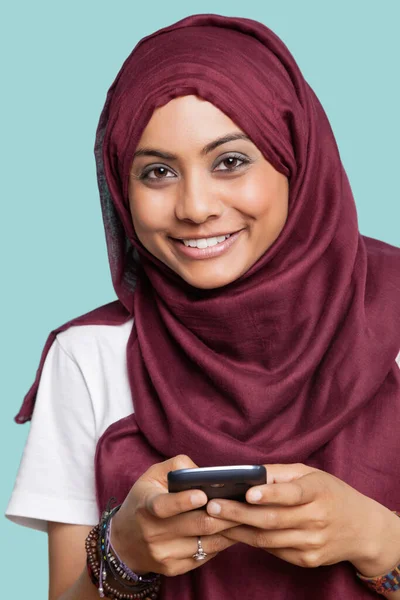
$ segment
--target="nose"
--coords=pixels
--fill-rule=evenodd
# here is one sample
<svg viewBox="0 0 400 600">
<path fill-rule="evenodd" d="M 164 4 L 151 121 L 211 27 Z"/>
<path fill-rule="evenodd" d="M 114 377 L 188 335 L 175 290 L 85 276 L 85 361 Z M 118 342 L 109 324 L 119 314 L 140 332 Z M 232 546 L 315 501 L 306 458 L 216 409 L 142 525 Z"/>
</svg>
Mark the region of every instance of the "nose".
<svg viewBox="0 0 400 600">
<path fill-rule="evenodd" d="M 219 217 L 223 211 L 223 204 L 212 184 L 208 185 L 205 180 L 204 174 L 199 173 L 195 174 L 193 173 L 182 180 L 182 184 L 179 190 L 175 206 L 175 214 L 178 220 L 184 221 L 188 221 L 199 224 L 204 222 L 213 217 Z"/>
</svg>

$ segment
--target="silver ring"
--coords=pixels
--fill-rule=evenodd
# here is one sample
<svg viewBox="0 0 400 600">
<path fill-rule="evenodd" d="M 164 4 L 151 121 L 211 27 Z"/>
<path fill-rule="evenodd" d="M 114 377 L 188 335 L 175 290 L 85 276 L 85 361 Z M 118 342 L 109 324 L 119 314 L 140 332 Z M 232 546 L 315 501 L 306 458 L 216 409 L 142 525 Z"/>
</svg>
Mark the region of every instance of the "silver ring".
<svg viewBox="0 0 400 600">
<path fill-rule="evenodd" d="M 197 561 L 199 561 L 203 560 L 207 557 L 207 553 L 205 553 L 204 549 L 203 549 L 200 536 L 198 536 L 197 543 L 198 547 L 197 552 L 191 557 L 193 558 Z"/>
</svg>

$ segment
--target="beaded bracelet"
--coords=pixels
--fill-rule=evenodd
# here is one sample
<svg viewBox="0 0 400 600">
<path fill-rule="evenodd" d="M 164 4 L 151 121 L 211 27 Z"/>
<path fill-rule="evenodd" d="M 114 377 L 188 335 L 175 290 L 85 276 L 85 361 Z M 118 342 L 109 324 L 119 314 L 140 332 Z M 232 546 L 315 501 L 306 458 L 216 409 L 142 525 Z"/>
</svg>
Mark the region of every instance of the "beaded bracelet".
<svg viewBox="0 0 400 600">
<path fill-rule="evenodd" d="M 396 591 L 400 589 L 400 562 L 395 568 L 388 573 L 384 575 L 375 577 L 366 577 L 357 572 L 357 577 L 363 581 L 370 589 L 380 594 L 382 594 L 393 591 Z M 400 512 L 392 511 L 399 517 L 400 517 Z"/>
<path fill-rule="evenodd" d="M 115 567 L 116 572 L 115 576 L 117 579 L 121 577 L 129 582 L 131 581 L 135 584 L 140 583 L 152 583 L 161 577 L 156 573 L 146 573 L 146 576 L 135 573 L 121 560 L 111 543 L 111 538 L 112 518 L 119 509 L 120 509 L 121 505 L 117 506 L 111 511 L 108 509 L 113 498 L 110 499 L 101 522 L 103 536 L 102 537 L 101 547 L 99 550 L 105 552 L 104 560 L 105 560 L 112 571 Z"/>
<path fill-rule="evenodd" d="M 116 599 L 133 600 L 137 598 L 150 599 L 157 599 L 160 586 L 160 575 L 155 573 L 149 573 L 145 576 L 141 576 L 134 573 L 121 561 L 112 546 L 110 540 L 112 518 L 122 505 L 115 506 L 112 510 L 110 505 L 117 500 L 111 498 L 108 502 L 105 510 L 102 514 L 100 523 L 93 528 L 86 539 L 87 565 L 89 575 L 92 581 L 98 588 L 100 597 L 105 596 Z M 117 583 L 130 591 L 124 593 L 113 588 L 105 581 L 109 573 Z"/>
<path fill-rule="evenodd" d="M 113 547 L 111 543 L 112 519 L 110 519 L 108 529 L 107 527 L 106 544 L 108 549 L 107 558 L 107 562 L 110 569 L 113 573 L 115 578 L 119 580 L 124 587 L 129 587 L 143 583 L 154 583 L 155 581 L 160 579 L 160 575 L 155 573 L 150 572 L 145 575 L 139 575 L 133 572 L 121 559 Z M 128 585 L 124 582 L 128 582 Z"/>
<path fill-rule="evenodd" d="M 119 581 L 123 586 L 130 588 L 138 584 L 155 582 L 160 579 L 160 575 L 155 573 L 147 573 L 146 576 L 136 574 L 121 560 L 111 544 L 110 540 L 111 534 L 112 518 L 119 509 L 121 505 L 116 506 L 111 511 L 110 507 L 115 498 L 111 498 L 108 502 L 105 510 L 102 515 L 100 526 L 101 535 L 99 537 L 99 542 L 98 549 L 101 560 L 100 562 L 101 568 L 101 576 L 104 565 L 107 564 L 115 579 Z M 102 585 L 102 575 L 99 584 Z"/>
<path fill-rule="evenodd" d="M 106 582 L 107 574 L 107 569 L 103 569 L 102 576 L 102 585 L 99 584 L 100 578 L 100 563 L 97 550 L 98 546 L 98 540 L 100 536 L 100 526 L 96 525 L 90 532 L 86 539 L 87 564 L 87 568 L 90 578 L 94 585 L 99 588 L 99 596 L 110 598 L 114 600 L 134 600 L 138 599 L 149 600 L 153 600 L 157 599 L 160 588 L 160 580 L 153 583 L 145 583 L 135 586 L 130 593 L 117 590 Z"/>
</svg>

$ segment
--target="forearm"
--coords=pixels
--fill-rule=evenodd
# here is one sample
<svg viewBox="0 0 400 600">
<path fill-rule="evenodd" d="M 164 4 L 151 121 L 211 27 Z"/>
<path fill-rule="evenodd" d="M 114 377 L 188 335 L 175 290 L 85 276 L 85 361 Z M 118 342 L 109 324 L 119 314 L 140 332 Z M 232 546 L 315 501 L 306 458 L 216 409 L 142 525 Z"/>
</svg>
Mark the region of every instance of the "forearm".
<svg viewBox="0 0 400 600">
<path fill-rule="evenodd" d="M 98 590 L 91 580 L 88 573 L 86 565 L 80 576 L 73 585 L 60 596 L 55 600 L 99 600 L 99 595 Z"/>
<path fill-rule="evenodd" d="M 96 586 L 90 579 L 86 566 L 85 567 L 80 576 L 73 585 L 55 600 L 99 600 L 99 595 L 98 589 Z M 107 580 L 113 588 L 121 592 L 127 591 L 115 580 Z"/>
</svg>

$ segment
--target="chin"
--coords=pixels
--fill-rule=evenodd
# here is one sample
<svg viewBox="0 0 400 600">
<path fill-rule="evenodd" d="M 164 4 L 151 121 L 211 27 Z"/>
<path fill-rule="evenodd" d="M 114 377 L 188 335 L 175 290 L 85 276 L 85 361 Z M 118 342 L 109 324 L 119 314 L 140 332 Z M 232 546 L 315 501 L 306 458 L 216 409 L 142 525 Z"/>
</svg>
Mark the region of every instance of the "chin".
<svg viewBox="0 0 400 600">
<path fill-rule="evenodd" d="M 188 274 L 179 273 L 180 276 L 188 283 L 194 287 L 201 289 L 207 290 L 216 289 L 220 288 L 229 284 L 236 280 L 241 274 L 225 274 L 217 275 L 213 274 L 201 276 L 191 276 Z"/>
</svg>

